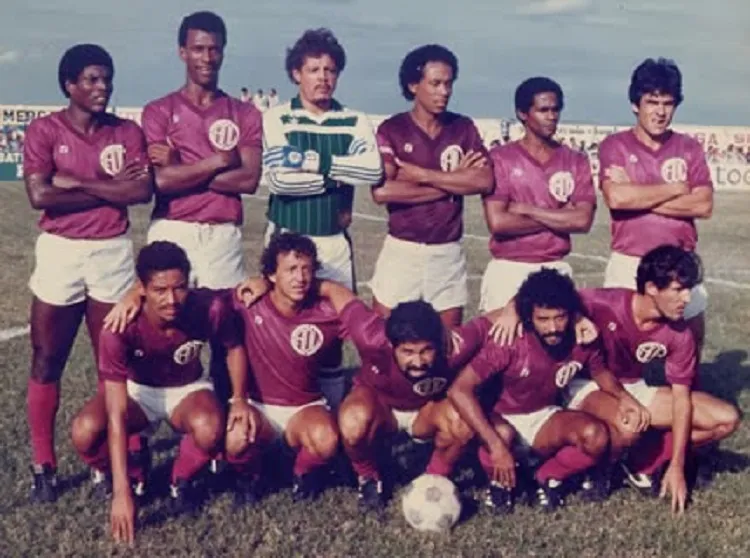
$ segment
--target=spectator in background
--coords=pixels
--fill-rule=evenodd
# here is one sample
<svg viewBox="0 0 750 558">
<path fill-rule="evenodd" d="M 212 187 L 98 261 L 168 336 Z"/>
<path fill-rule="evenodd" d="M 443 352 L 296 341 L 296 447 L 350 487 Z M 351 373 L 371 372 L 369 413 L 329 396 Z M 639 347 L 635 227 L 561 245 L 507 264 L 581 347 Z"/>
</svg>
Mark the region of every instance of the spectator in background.
<svg viewBox="0 0 750 558">
<path fill-rule="evenodd" d="M 8 143 L 8 138 L 5 131 L 4 130 L 0 130 L 0 152 L 4 152 L 3 153 L 7 152 L 9 141 Z"/>
<path fill-rule="evenodd" d="M 240 100 L 243 102 L 251 102 L 251 96 L 247 87 L 242 87 L 241 90 Z"/>
<path fill-rule="evenodd" d="M 267 99 L 267 104 L 268 108 L 271 108 L 279 104 L 280 101 L 277 92 L 275 88 L 271 88 Z"/>
<path fill-rule="evenodd" d="M 269 108 L 268 97 L 264 93 L 262 89 L 259 89 L 253 98 L 253 103 L 256 108 L 262 112 Z"/>
</svg>

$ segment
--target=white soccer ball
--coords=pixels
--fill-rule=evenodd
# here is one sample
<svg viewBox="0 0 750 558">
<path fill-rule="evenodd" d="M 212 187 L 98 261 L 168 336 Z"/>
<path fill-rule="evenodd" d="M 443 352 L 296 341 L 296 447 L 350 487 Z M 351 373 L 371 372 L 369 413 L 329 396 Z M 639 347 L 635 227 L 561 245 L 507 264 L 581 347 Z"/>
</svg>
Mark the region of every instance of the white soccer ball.
<svg viewBox="0 0 750 558">
<path fill-rule="evenodd" d="M 402 508 L 406 521 L 414 528 L 421 531 L 445 532 L 451 529 L 457 522 L 461 513 L 461 505 L 458 490 L 450 480 L 440 475 L 425 474 L 412 481 L 406 490 L 402 498 Z"/>
</svg>

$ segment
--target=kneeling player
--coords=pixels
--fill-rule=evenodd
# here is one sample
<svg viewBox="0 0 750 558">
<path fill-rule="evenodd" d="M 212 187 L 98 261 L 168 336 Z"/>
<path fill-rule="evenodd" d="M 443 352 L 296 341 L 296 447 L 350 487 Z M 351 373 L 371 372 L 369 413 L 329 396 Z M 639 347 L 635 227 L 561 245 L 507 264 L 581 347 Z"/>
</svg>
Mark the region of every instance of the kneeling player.
<svg viewBox="0 0 750 558">
<path fill-rule="evenodd" d="M 190 487 L 191 480 L 209 461 L 221 442 L 224 428 L 223 412 L 210 382 L 204 380 L 199 354 L 206 341 L 220 342 L 228 350 L 227 361 L 232 377 L 239 378 L 247 376 L 247 363 L 231 308 L 206 290 L 188 291 L 190 266 L 185 252 L 173 243 L 158 240 L 142 249 L 137 259 L 136 268 L 144 299 L 143 311 L 120 333 L 102 330 L 100 345 L 99 371 L 104 383 L 104 391 L 88 402 L 74 419 L 72 433 L 74 445 L 84 460 L 93 468 L 104 472 L 111 467 L 113 490 L 111 522 L 113 536 L 116 540 L 133 541 L 135 509 L 126 467 L 126 434 L 143 431 L 162 420 L 167 420 L 173 428 L 184 434 L 171 476 L 170 507 L 174 513 L 191 510 L 193 506 Z"/>
<path fill-rule="evenodd" d="M 401 303 L 394 308 L 387 319 L 383 319 L 342 286 L 325 281 L 321 286 L 321 294 L 331 300 L 359 353 L 363 364 L 354 379 L 354 387 L 342 403 L 338 418 L 344 448 L 358 476 L 361 505 L 366 509 L 380 509 L 384 504 L 382 482 L 376 459 L 383 433 L 403 430 L 417 440 L 435 439 L 435 449 L 425 472 L 448 476 L 466 444 L 473 438 L 474 433 L 460 417 L 450 402 L 444 398 L 446 390 L 458 370 L 475 354 L 487 336 L 491 324 L 487 318 L 480 317 L 461 327 L 446 330 L 438 312 L 428 302 L 416 301 Z"/>
<path fill-rule="evenodd" d="M 516 432 L 521 442 L 545 460 L 536 472 L 538 503 L 549 512 L 563 505 L 562 481 L 574 474 L 592 468 L 607 452 L 609 437 L 605 424 L 592 416 L 582 412 L 564 410 L 556 405 L 558 394 L 578 372 L 587 368 L 603 390 L 616 396 L 625 410 L 641 414 L 642 409 L 604 367 L 600 343 L 579 346 L 576 342 L 572 317 L 582 312 L 582 305 L 572 281 L 555 270 L 545 269 L 529 276 L 520 288 L 516 301 L 517 309 L 526 330 L 533 333 L 517 339 L 508 347 L 489 340 L 468 366 L 464 368 L 448 392 L 449 397 L 462 417 L 477 433 L 484 443 L 479 452 L 479 458 L 490 479 L 487 503 L 500 513 L 511 511 L 514 500 L 513 489 L 516 484 L 516 465 L 510 447 Z M 490 377 L 502 374 L 503 385 L 500 396 L 490 414 L 486 416 L 476 396 L 476 389 Z"/>
<path fill-rule="evenodd" d="M 671 493 L 673 511 L 682 512 L 687 498 L 687 486 L 685 480 L 686 449 L 689 443 L 694 447 L 724 439 L 735 431 L 739 423 L 739 413 L 734 406 L 706 393 L 690 390 L 697 374 L 696 341 L 683 317 L 693 288 L 701 282 L 701 265 L 697 255 L 675 246 L 663 245 L 652 250 L 643 256 L 637 271 L 637 292 L 618 288 L 581 290 L 581 295 L 591 317 L 600 330 L 605 344 L 609 368 L 649 412 L 652 427 L 668 434 L 644 439 L 626 471 L 626 481 L 642 491 L 653 495 Z M 613 410 L 611 396 L 598 390 L 594 383 L 575 380 L 570 386 L 571 396 L 570 408 L 589 412 L 609 424 L 613 434 L 613 442 L 621 448 L 635 441 L 629 433 L 631 422 L 623 423 Z M 656 358 L 666 358 L 666 378 L 670 386 L 648 386 L 643 379 L 645 364 Z"/>
<path fill-rule="evenodd" d="M 330 303 L 321 299 L 314 288 L 316 271 L 319 267 L 316 246 L 311 238 L 295 233 L 282 233 L 272 237 L 261 258 L 262 275 L 271 289 L 249 308 L 236 300 L 236 309 L 244 321 L 245 346 L 252 373 L 249 384 L 249 401 L 258 417 L 257 430 L 250 436 L 240 428 L 229 431 L 226 441 L 226 458 L 239 475 L 236 499 L 237 504 L 254 502 L 258 498 L 261 454 L 276 438 L 281 437 L 297 453 L 294 464 L 293 499 L 300 500 L 317 497 L 323 486 L 322 468 L 336 453 L 339 441 L 338 427 L 318 384 L 322 357 L 343 335 L 340 319 Z"/>
</svg>

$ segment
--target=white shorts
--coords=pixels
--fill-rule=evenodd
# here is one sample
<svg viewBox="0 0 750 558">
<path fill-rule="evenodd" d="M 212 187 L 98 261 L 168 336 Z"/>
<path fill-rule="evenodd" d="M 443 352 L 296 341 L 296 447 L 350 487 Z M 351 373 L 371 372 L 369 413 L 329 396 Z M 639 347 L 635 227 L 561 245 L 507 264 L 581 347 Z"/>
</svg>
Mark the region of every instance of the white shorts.
<svg viewBox="0 0 750 558">
<path fill-rule="evenodd" d="M 573 410 L 578 410 L 587 396 L 591 393 L 600 389 L 594 380 L 582 379 L 574 379 L 567 385 L 565 397 L 567 401 L 567 408 Z M 627 383 L 623 383 L 623 387 L 644 407 L 648 407 L 651 403 L 658 389 L 657 387 L 648 385 L 644 380 L 636 380 L 638 381 Z"/>
<path fill-rule="evenodd" d="M 154 424 L 170 418 L 175 408 L 189 395 L 197 391 L 206 390 L 214 392 L 212 383 L 206 380 L 199 380 L 184 386 L 172 387 L 154 387 L 136 383 L 128 380 L 127 385 L 128 396 L 140 406 L 150 423 Z"/>
<path fill-rule="evenodd" d="M 247 278 L 241 240 L 241 228 L 232 223 L 212 224 L 196 223 L 164 219 L 151 222 L 146 241 L 150 243 L 158 240 L 171 241 L 184 249 L 191 264 L 191 285 L 214 289 L 232 288 Z"/>
<path fill-rule="evenodd" d="M 556 406 L 548 406 L 532 413 L 520 414 L 503 414 L 502 418 L 506 420 L 517 432 L 519 441 L 524 445 L 531 448 L 538 433 L 547 421 L 556 413 L 563 408 Z"/>
<path fill-rule="evenodd" d="M 316 400 L 299 406 L 286 406 L 265 404 L 248 399 L 248 403 L 257 409 L 269 422 L 274 428 L 278 436 L 282 436 L 286 429 L 289 422 L 296 413 L 308 407 L 318 406 L 322 406 L 328 409 L 327 402 L 323 399 Z"/>
<path fill-rule="evenodd" d="M 316 275 L 318 278 L 332 280 L 342 284 L 351 290 L 355 291 L 353 267 L 352 247 L 344 232 L 329 236 L 316 236 L 306 235 L 315 243 L 321 267 Z M 264 237 L 264 244 L 266 247 L 275 233 L 289 232 L 289 229 L 279 228 L 273 223 L 269 221 Z"/>
<path fill-rule="evenodd" d="M 125 235 L 109 239 L 70 239 L 44 232 L 37 238 L 35 252 L 36 259 L 35 267 L 29 282 L 30 289 L 37 298 L 48 304 L 60 306 L 72 305 L 83 301 L 88 297 L 104 303 L 117 303 L 133 284 L 135 276 L 132 241 Z"/>
<path fill-rule="evenodd" d="M 605 271 L 604 287 L 620 287 L 636 290 L 637 286 L 636 282 L 637 270 L 641 258 L 627 255 L 616 252 L 612 252 Z M 684 318 L 688 320 L 705 312 L 707 308 L 708 298 L 708 294 L 703 284 L 697 284 L 691 291 L 691 296 L 690 301 L 685 309 Z"/>
<path fill-rule="evenodd" d="M 462 308 L 468 303 L 467 268 L 462 242 L 456 242 L 430 245 L 399 239 L 387 234 L 376 264 L 374 274 L 369 283 L 373 294 L 379 302 L 389 308 L 394 308 L 398 303 L 422 299 L 429 303 L 439 312 L 454 308 Z"/>
<path fill-rule="evenodd" d="M 397 424 L 398 430 L 406 432 L 411 437 L 415 439 L 415 441 L 422 441 L 422 439 L 414 437 L 413 430 L 413 426 L 419 414 L 420 410 L 406 411 L 400 411 L 392 408 L 392 412 Z"/>
<path fill-rule="evenodd" d="M 552 268 L 567 276 L 573 277 L 573 270 L 567 262 L 561 260 L 541 263 L 529 263 L 498 259 L 492 259 L 488 263 L 482 278 L 480 295 L 479 312 L 486 312 L 503 307 L 517 294 L 519 288 L 529 275 L 544 268 Z"/>
</svg>

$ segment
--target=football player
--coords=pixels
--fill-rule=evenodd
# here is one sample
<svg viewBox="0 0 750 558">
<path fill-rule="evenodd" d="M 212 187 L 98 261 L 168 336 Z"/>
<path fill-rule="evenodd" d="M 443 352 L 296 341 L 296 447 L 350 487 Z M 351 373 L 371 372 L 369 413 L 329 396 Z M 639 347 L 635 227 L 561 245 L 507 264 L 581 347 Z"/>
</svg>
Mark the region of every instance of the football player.
<svg viewBox="0 0 750 558">
<path fill-rule="evenodd" d="M 60 379 L 81 322 L 85 318 L 95 355 L 99 345 L 99 335 L 105 314 L 132 284 L 134 279 L 132 244 L 126 233 L 129 227 L 127 211 L 128 205 L 149 202 L 152 192 L 152 182 L 143 134 L 137 124 L 105 112 L 113 90 L 114 65 L 110 56 L 100 45 L 80 44 L 67 50 L 59 61 L 58 84 L 68 102 L 67 108 L 34 120 L 26 132 L 24 155 L 24 176 L 28 197 L 33 208 L 42 211 L 40 222 L 41 233 L 36 242 L 34 271 L 29 283 L 32 292 L 31 321 L 32 358 L 27 401 L 34 479 L 31 497 L 33 501 L 50 502 L 57 498 L 56 457 L 54 447 L 55 419 L 60 399 Z"/>
<path fill-rule="evenodd" d="M 111 516 L 112 535 L 117 541 L 133 542 L 135 508 L 126 466 L 127 434 L 142 432 L 164 420 L 183 435 L 178 455 L 172 468 L 170 490 L 170 509 L 175 514 L 196 509 L 192 481 L 220 447 L 224 432 L 224 412 L 210 382 L 204 379 L 200 356 L 205 343 L 211 340 L 225 348 L 228 369 L 238 390 L 242 390 L 247 378 L 247 360 L 236 318 L 227 300 L 206 289 L 189 290 L 190 264 L 184 250 L 171 242 L 157 241 L 143 248 L 139 254 L 136 266 L 144 302 L 141 313 L 119 333 L 104 330 L 101 335 L 99 370 L 104 382 L 104 391 L 86 403 L 73 421 L 72 436 L 75 447 L 83 459 L 94 469 L 111 472 L 113 490 Z M 253 431 L 252 416 L 246 411 L 239 416 L 236 408 L 230 412 L 230 426 L 243 421 L 244 430 Z"/>
<path fill-rule="evenodd" d="M 544 267 L 555 269 L 572 276 L 572 268 L 563 259 L 571 251 L 571 233 L 587 233 L 592 225 L 597 202 L 587 155 L 560 144 L 554 138 L 564 103 L 562 88 L 554 81 L 543 76 L 526 79 L 515 91 L 516 114 L 525 131 L 523 138 L 492 149 L 491 154 L 495 178 L 495 191 L 483 199 L 485 216 L 491 236 L 489 244 L 492 257 L 482 277 L 480 310 L 489 310 L 503 307 L 516 293 L 520 285 L 529 274 Z"/>
<path fill-rule="evenodd" d="M 378 127 L 377 137 L 385 168 L 385 181 L 372 189 L 373 200 L 379 204 L 385 204 L 388 210 L 388 233 L 377 261 L 371 284 L 374 298 L 373 307 L 385 317 L 398 303 L 422 298 L 434 307 L 448 326 L 461 325 L 463 308 L 467 301 L 467 276 L 465 255 L 462 246 L 464 196 L 491 192 L 493 185 L 492 169 L 479 132 L 471 119 L 447 110 L 458 73 L 458 60 L 451 51 L 441 45 L 425 45 L 408 53 L 401 64 L 399 78 L 403 97 L 413 103 L 412 110 L 390 117 Z"/>
<path fill-rule="evenodd" d="M 670 126 L 676 110 L 683 100 L 681 71 L 673 61 L 660 58 L 644 60 L 633 72 L 629 89 L 629 98 L 636 120 L 634 128 L 608 135 L 599 148 L 600 182 L 605 201 L 611 212 L 611 255 L 606 269 L 604 286 L 636 289 L 636 273 L 640 259 L 649 251 L 659 245 L 670 244 L 694 252 L 698 246 L 695 219 L 706 219 L 711 216 L 713 205 L 713 184 L 703 149 L 695 139 L 671 130 Z M 704 313 L 707 306 L 707 293 L 702 283 L 697 283 L 694 288 L 684 314 L 696 339 L 699 360 L 705 334 Z"/>
<path fill-rule="evenodd" d="M 513 509 L 517 474 L 512 445 L 516 438 L 544 461 L 535 473 L 538 503 L 548 512 L 564 505 L 562 482 L 573 475 L 590 469 L 606 459 L 609 441 L 608 429 L 603 422 L 585 412 L 561 409 L 556 402 L 561 392 L 577 374 L 588 371 L 600 388 L 615 399 L 615 409 L 624 414 L 629 413 L 643 422 L 646 412 L 605 367 L 601 343 L 577 344 L 573 319 L 583 311 L 582 303 L 571 279 L 553 269 L 544 269 L 530 275 L 522 284 L 515 300 L 518 315 L 527 333 L 506 346 L 489 339 L 469 364 L 460 373 L 448 391 L 448 396 L 464 420 L 474 429 L 481 440 L 479 459 L 490 480 L 486 503 L 499 513 L 507 513 Z M 495 374 L 502 377 L 501 393 L 489 415 L 484 413 L 475 391 Z"/>
</svg>

